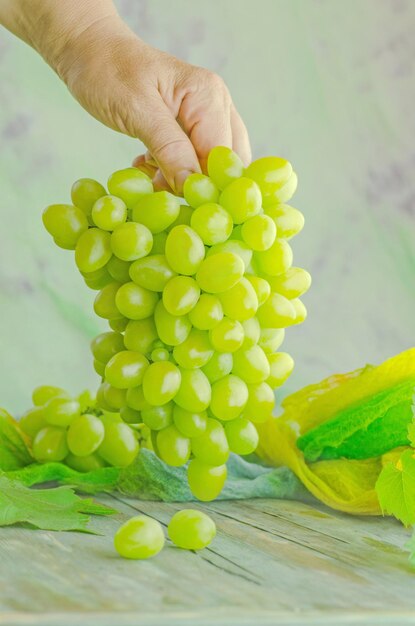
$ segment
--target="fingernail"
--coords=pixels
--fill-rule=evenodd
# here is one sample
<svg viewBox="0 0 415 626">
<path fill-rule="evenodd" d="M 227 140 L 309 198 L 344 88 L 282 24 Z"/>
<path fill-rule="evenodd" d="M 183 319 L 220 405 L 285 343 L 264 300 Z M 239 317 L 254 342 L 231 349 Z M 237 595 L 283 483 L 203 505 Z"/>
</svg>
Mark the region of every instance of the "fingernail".
<svg viewBox="0 0 415 626">
<path fill-rule="evenodd" d="M 175 175 L 174 180 L 174 190 L 176 194 L 182 194 L 183 190 L 184 181 L 193 173 L 191 170 L 181 170 Z"/>
</svg>

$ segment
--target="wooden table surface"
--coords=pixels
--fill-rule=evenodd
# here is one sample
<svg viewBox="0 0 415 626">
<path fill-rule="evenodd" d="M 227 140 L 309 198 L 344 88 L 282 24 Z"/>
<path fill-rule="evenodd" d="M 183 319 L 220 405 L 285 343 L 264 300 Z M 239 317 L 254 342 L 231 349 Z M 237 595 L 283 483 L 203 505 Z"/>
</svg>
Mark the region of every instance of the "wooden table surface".
<svg viewBox="0 0 415 626">
<path fill-rule="evenodd" d="M 166 526 L 173 512 L 183 505 L 140 501 L 108 496 L 99 499 L 117 508 L 119 514 L 110 518 L 94 518 L 93 526 L 104 535 L 96 536 L 80 533 L 35 531 L 16 527 L 0 528 L 0 625 L 5 626 L 186 626 L 339 625 L 387 625 L 415 624 L 415 576 L 402 549 L 410 534 L 392 519 L 355 518 L 334 512 L 324 507 L 274 500 L 226 501 L 196 506 L 210 514 L 217 522 L 218 534 L 211 547 L 197 553 L 182 551 L 169 544 L 157 557 L 147 561 L 126 561 L 117 556 L 112 545 L 113 534 L 122 521 L 139 513 L 149 514 Z"/>
</svg>

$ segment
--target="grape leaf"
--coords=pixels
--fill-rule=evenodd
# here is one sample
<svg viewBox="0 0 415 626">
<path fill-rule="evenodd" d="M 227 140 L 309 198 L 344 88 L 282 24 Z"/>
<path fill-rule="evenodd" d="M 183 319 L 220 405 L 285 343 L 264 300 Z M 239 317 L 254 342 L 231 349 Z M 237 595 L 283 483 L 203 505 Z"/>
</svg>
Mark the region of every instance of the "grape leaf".
<svg viewBox="0 0 415 626">
<path fill-rule="evenodd" d="M 17 423 L 4 409 L 0 409 L 0 470 L 12 470 L 20 468 L 33 462 L 32 458 L 27 447 L 24 436 Z"/>
<path fill-rule="evenodd" d="M 411 423 L 409 424 L 408 429 L 408 438 L 411 446 L 415 448 L 415 392 L 414 395 L 412 399 L 412 414 L 413 418 Z"/>
<path fill-rule="evenodd" d="M 404 452 L 396 464 L 388 463 L 382 470 L 376 483 L 375 489 L 377 494 L 382 511 L 394 516 L 398 519 L 406 526 L 415 524 L 415 460 L 413 457 L 413 450 L 409 449 Z"/>
<path fill-rule="evenodd" d="M 0 474 L 0 527 L 20 523 L 27 523 L 39 529 L 62 531 L 72 530 L 93 532 L 86 528 L 90 519 L 89 514 L 102 515 L 109 515 L 115 513 L 115 510 L 89 499 L 83 499 L 76 495 L 72 488 L 68 486 L 46 489 L 31 489 L 18 482 Z"/>
</svg>

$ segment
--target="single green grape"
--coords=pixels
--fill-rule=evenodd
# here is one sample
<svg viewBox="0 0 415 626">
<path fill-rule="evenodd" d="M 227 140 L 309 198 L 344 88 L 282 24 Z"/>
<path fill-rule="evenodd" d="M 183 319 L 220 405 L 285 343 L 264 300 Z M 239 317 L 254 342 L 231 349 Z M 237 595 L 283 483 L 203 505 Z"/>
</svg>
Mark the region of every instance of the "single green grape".
<svg viewBox="0 0 415 626">
<path fill-rule="evenodd" d="M 95 290 L 100 290 L 115 280 L 112 277 L 107 268 L 108 264 L 92 272 L 82 273 L 83 278 L 85 283 L 90 289 Z"/>
<path fill-rule="evenodd" d="M 295 319 L 294 324 L 299 324 L 303 322 L 304 322 L 307 317 L 307 310 L 305 306 L 302 301 L 298 298 L 296 298 L 290 301 L 293 306 L 295 311 Z"/>
<path fill-rule="evenodd" d="M 123 406 L 120 410 L 120 416 L 123 422 L 130 424 L 138 424 L 142 422 L 141 412 L 135 410 L 127 406 Z"/>
<path fill-rule="evenodd" d="M 205 256 L 205 248 L 202 240 L 198 234 L 189 226 L 185 225 L 180 225 L 173 228 L 169 233 L 166 240 L 165 253 L 167 261 L 172 269 L 177 273 L 190 276 L 195 274 L 203 260 Z"/>
<path fill-rule="evenodd" d="M 254 260 L 260 272 L 270 276 L 277 276 L 277 275 L 287 271 L 291 267 L 293 260 L 293 253 L 291 248 L 285 239 L 276 239 L 271 247 L 266 251 L 254 253 Z"/>
<path fill-rule="evenodd" d="M 84 414 L 75 418 L 70 425 L 67 432 L 67 444 L 70 452 L 75 455 L 80 457 L 87 456 L 95 452 L 103 441 L 105 432 L 103 422 L 96 416 L 88 414 Z"/>
<path fill-rule="evenodd" d="M 204 373 L 199 369 L 195 369 L 191 370 L 187 369 L 179 368 L 181 373 L 181 382 L 179 390 L 174 399 L 175 403 L 182 408 L 192 412 L 199 413 L 207 409 L 211 400 L 211 387 L 209 381 Z"/>
<path fill-rule="evenodd" d="M 154 256 L 156 254 L 160 254 L 164 255 L 165 253 L 165 249 L 167 238 L 168 233 L 164 230 L 163 232 L 153 235 L 153 246 L 151 252 Z"/>
<path fill-rule="evenodd" d="M 161 406 L 151 406 L 141 411 L 141 414 L 143 423 L 150 429 L 154 431 L 158 431 L 163 429 L 172 424 L 173 420 L 173 402 L 169 402 Z"/>
<path fill-rule="evenodd" d="M 241 177 L 228 185 L 222 192 L 220 196 L 219 202 L 230 214 L 234 223 L 239 224 L 256 215 L 261 211 L 262 203 L 262 199 L 260 190 L 256 182 L 245 177 Z"/>
<path fill-rule="evenodd" d="M 134 432 L 129 425 L 121 421 L 110 421 L 106 420 L 104 424 L 105 428 L 105 433 L 104 438 L 98 450 L 98 454 L 111 465 L 117 467 L 125 467 L 131 464 L 138 454 L 139 448 L 139 444 Z"/>
<path fill-rule="evenodd" d="M 76 244 L 75 253 L 75 259 L 78 269 L 82 272 L 92 272 L 101 268 L 106 265 L 112 255 L 111 244 L 111 235 L 106 231 L 96 228 L 91 228 L 82 233 Z"/>
<path fill-rule="evenodd" d="M 295 323 L 295 310 L 290 300 L 279 294 L 272 292 L 267 301 L 258 309 L 257 316 L 262 327 L 267 328 L 283 328 Z"/>
<path fill-rule="evenodd" d="M 105 383 L 105 387 L 103 392 L 104 398 L 106 403 L 114 409 L 119 410 L 126 404 L 126 400 L 127 390 L 114 387 L 108 383 Z M 104 374 L 105 376 L 105 369 Z"/>
<path fill-rule="evenodd" d="M 184 465 L 189 460 L 191 449 L 190 438 L 184 437 L 174 425 L 170 425 L 165 428 L 157 432 L 157 449 L 159 457 L 167 464 L 175 467 Z"/>
<path fill-rule="evenodd" d="M 132 320 L 142 320 L 150 317 L 153 313 L 159 300 L 157 292 L 147 290 L 131 281 L 120 286 L 115 297 L 115 303 L 119 313 Z"/>
<path fill-rule="evenodd" d="M 76 206 L 63 204 L 55 204 L 47 207 L 44 211 L 42 217 L 43 223 L 46 229 L 52 236 L 57 244 L 66 249 L 74 249 L 82 234 L 86 232 L 88 228 L 88 221 L 83 211 Z"/>
<path fill-rule="evenodd" d="M 105 267 L 112 278 L 114 280 L 120 283 L 125 283 L 131 281 L 130 275 L 130 271 L 131 263 L 127 261 L 124 261 L 113 255 Z"/>
<path fill-rule="evenodd" d="M 145 373 L 149 366 L 147 358 L 142 353 L 125 350 L 114 355 L 107 364 L 105 370 L 105 378 L 110 385 L 119 389 L 126 389 L 131 387 L 135 387 L 142 384 Z"/>
<path fill-rule="evenodd" d="M 96 394 L 96 406 L 103 411 L 114 413 L 117 411 L 114 408 L 108 405 L 105 399 L 104 394 L 105 390 L 110 383 L 102 382 L 98 388 Z M 105 372 L 105 367 L 102 375 L 100 375 L 103 379 Z"/>
<path fill-rule="evenodd" d="M 240 178 L 243 174 L 243 164 L 239 156 L 229 148 L 224 146 L 215 146 L 210 152 L 208 156 L 207 166 L 208 174 L 209 176 L 219 189 L 223 189 L 234 180 Z"/>
<path fill-rule="evenodd" d="M 90 218 L 93 205 L 96 201 L 107 193 L 104 187 L 96 180 L 88 178 L 81 178 L 73 183 L 71 190 L 71 199 L 74 205 L 83 211 L 89 220 Z"/>
<path fill-rule="evenodd" d="M 210 343 L 208 332 L 195 329 L 192 329 L 184 342 L 173 348 L 173 356 L 178 365 L 186 369 L 192 369 L 202 367 L 207 363 L 212 356 L 214 351 Z"/>
<path fill-rule="evenodd" d="M 214 416 L 223 421 L 232 420 L 238 417 L 242 412 L 248 400 L 248 389 L 246 383 L 239 377 L 233 374 L 229 374 L 213 383 L 212 388 L 212 395 L 210 409 Z M 236 371 L 234 366 L 233 371 Z"/>
<path fill-rule="evenodd" d="M 178 217 L 180 210 L 180 199 L 167 191 L 159 191 L 140 198 L 134 207 L 132 213 L 132 217 L 133 221 L 143 224 L 154 234 L 160 233 L 169 227 Z"/>
<path fill-rule="evenodd" d="M 193 208 L 190 206 L 181 203 L 178 217 L 175 220 L 168 228 L 167 230 L 170 230 L 179 225 L 186 225 L 190 226 L 191 216 L 193 212 Z"/>
<path fill-rule="evenodd" d="M 107 195 L 98 199 L 92 207 L 91 216 L 94 223 L 97 227 L 107 231 L 113 231 L 118 226 L 124 223 L 127 218 L 127 208 L 125 203 L 119 198 L 115 196 Z"/>
<path fill-rule="evenodd" d="M 80 405 L 80 409 L 81 413 L 85 412 L 89 409 L 95 408 L 96 404 L 96 394 L 85 388 L 76 398 Z"/>
<path fill-rule="evenodd" d="M 258 276 L 252 275 L 246 275 L 245 278 L 250 282 L 254 289 L 256 293 L 258 301 L 258 305 L 261 306 L 268 298 L 271 292 L 271 288 L 269 282 L 265 279 Z"/>
<path fill-rule="evenodd" d="M 138 386 L 127 389 L 126 400 L 127 405 L 131 408 L 137 411 L 142 411 L 147 409 L 151 407 L 145 398 L 142 386 Z"/>
<path fill-rule="evenodd" d="M 184 341 L 188 336 L 191 330 L 192 326 L 188 317 L 186 316 L 173 316 L 166 310 L 162 301 L 159 301 L 156 307 L 154 315 L 154 320 L 159 338 L 167 345 L 174 346 L 178 345 Z"/>
<path fill-rule="evenodd" d="M 228 352 L 233 353 L 241 347 L 244 340 L 244 333 L 242 325 L 239 321 L 224 317 L 221 322 L 209 331 L 209 339 L 214 349 L 218 352 Z"/>
<path fill-rule="evenodd" d="M 247 320 L 241 322 L 244 332 L 244 340 L 241 348 L 247 349 L 257 344 L 260 338 L 261 328 L 257 317 L 252 317 Z"/>
<path fill-rule="evenodd" d="M 127 325 L 124 336 L 124 341 L 125 347 L 129 350 L 140 352 L 146 355 L 151 349 L 154 342 L 158 337 L 156 326 L 153 317 L 149 317 L 139 320 L 130 320 Z"/>
<path fill-rule="evenodd" d="M 130 320 L 123 316 L 119 316 L 121 317 L 109 320 L 108 319 L 108 324 L 111 330 L 121 333 L 124 332 Z"/>
<path fill-rule="evenodd" d="M 198 301 L 200 294 L 200 289 L 197 283 L 192 277 L 186 276 L 175 276 L 165 285 L 163 292 L 163 303 L 165 308 L 171 315 L 180 316 L 185 315 L 191 311 Z"/>
<path fill-rule="evenodd" d="M 32 401 L 35 406 L 43 406 L 49 400 L 54 397 L 58 396 L 65 395 L 66 392 L 61 387 L 43 385 L 35 388 L 32 393 Z"/>
<path fill-rule="evenodd" d="M 116 551 L 123 557 L 129 559 L 146 559 L 154 556 L 162 550 L 165 542 L 163 530 L 161 524 L 157 521 L 144 515 L 140 515 L 130 519 L 121 526 L 117 531 L 114 538 L 114 543 Z"/>
<path fill-rule="evenodd" d="M 228 212 L 218 204 L 211 202 L 199 206 L 193 213 L 191 217 L 191 227 L 198 233 L 205 245 L 214 245 L 225 241 L 231 236 L 233 225 L 232 218 Z M 272 224 L 275 226 L 271 219 Z"/>
<path fill-rule="evenodd" d="M 64 461 L 66 465 L 75 470 L 81 472 L 91 472 L 95 470 L 100 469 L 106 465 L 104 460 L 97 455 L 93 454 L 87 456 L 81 457 L 69 453 L 66 457 Z"/>
<path fill-rule="evenodd" d="M 224 428 L 220 422 L 212 418 L 208 418 L 205 432 L 198 436 L 192 439 L 191 444 L 192 451 L 195 457 L 202 462 L 209 465 L 218 466 L 226 463 L 229 456 L 229 447 Z"/>
<path fill-rule="evenodd" d="M 236 454 L 243 455 L 247 455 L 252 453 L 257 449 L 259 438 L 258 433 L 253 423 L 244 417 L 240 417 L 225 424 L 225 430 L 230 450 Z"/>
<path fill-rule="evenodd" d="M 260 346 L 256 345 L 246 349 L 242 348 L 233 354 L 233 373 L 234 373 L 247 383 L 259 383 L 267 380 L 270 373 L 270 368 L 267 356 Z"/>
<path fill-rule="evenodd" d="M 256 181 L 260 188 L 265 201 L 273 194 L 276 189 L 280 189 L 289 179 L 292 173 L 292 166 L 288 161 L 280 157 L 263 157 L 252 162 L 245 170 L 245 175 L 250 178 Z"/>
<path fill-rule="evenodd" d="M 208 379 L 211 384 L 230 373 L 232 371 L 233 363 L 233 358 L 232 354 L 224 352 L 214 352 L 212 356 L 205 366 L 202 367 L 202 370 Z"/>
<path fill-rule="evenodd" d="M 186 201 L 191 207 L 196 208 L 205 203 L 216 203 L 219 196 L 219 191 L 214 182 L 209 177 L 199 173 L 193 173 L 186 178 L 183 188 L 183 194 Z"/>
<path fill-rule="evenodd" d="M 212 501 L 220 494 L 225 484 L 227 476 L 227 468 L 225 464 L 214 466 L 204 463 L 198 459 L 194 458 L 189 462 L 187 475 L 190 489 L 193 495 L 201 501 Z"/>
<path fill-rule="evenodd" d="M 135 168 L 131 167 L 114 172 L 108 179 L 108 189 L 111 194 L 120 198 L 124 201 L 128 208 L 132 208 L 139 200 L 144 195 L 153 193 L 153 186 L 151 180 L 146 174 Z"/>
<path fill-rule="evenodd" d="M 279 353 L 269 354 L 268 357 L 270 368 L 270 374 L 266 382 L 273 388 L 275 388 L 281 385 L 285 382 L 292 372 L 294 367 L 294 360 L 288 353 L 280 352 Z"/>
<path fill-rule="evenodd" d="M 298 182 L 297 174 L 293 171 L 290 177 L 285 184 L 281 187 L 277 188 L 267 197 L 263 198 L 263 203 L 264 209 L 271 205 L 278 203 L 284 204 L 290 200 L 294 194 L 296 190 Z"/>
<path fill-rule="evenodd" d="M 263 349 L 265 353 L 272 353 L 278 350 L 284 340 L 285 336 L 285 330 L 282 328 L 273 329 L 275 328 L 261 328 L 260 336 L 258 341 L 258 345 Z"/>
<path fill-rule="evenodd" d="M 201 434 L 206 430 L 207 420 L 207 415 L 205 411 L 199 412 L 194 412 L 188 411 L 175 404 L 173 410 L 172 416 L 175 425 L 182 435 L 189 438 L 195 437 Z"/>
<path fill-rule="evenodd" d="M 244 241 L 252 250 L 259 251 L 264 251 L 269 249 L 276 239 L 277 229 L 274 221 L 267 215 L 261 214 L 253 217 L 244 222 L 241 229 L 241 233 Z"/>
<path fill-rule="evenodd" d="M 209 330 L 215 327 L 223 318 L 223 311 L 221 303 L 218 297 L 212 294 L 207 294 L 203 293 L 200 296 L 196 304 L 189 313 L 189 319 L 194 327 L 200 330 Z"/>
<path fill-rule="evenodd" d="M 208 546 L 212 541 L 216 535 L 216 527 L 214 521 L 207 515 L 201 511 L 190 509 L 184 509 L 174 514 L 169 523 L 168 528 L 168 533 L 169 537 L 174 544 L 182 549 L 193 550 L 200 550 Z"/>
<path fill-rule="evenodd" d="M 24 413 L 21 417 L 19 421 L 19 425 L 22 431 L 29 437 L 33 439 L 38 432 L 43 428 L 47 426 L 47 423 L 44 417 L 43 407 L 39 406 L 35 406 Z"/>
<path fill-rule="evenodd" d="M 123 336 L 119 333 L 109 331 L 98 335 L 91 341 L 91 350 L 95 359 L 105 364 L 117 353 L 125 349 L 124 346 Z"/>
<path fill-rule="evenodd" d="M 68 453 L 68 449 L 66 441 L 66 433 L 65 429 L 54 426 L 46 426 L 37 432 L 32 444 L 32 453 L 35 460 L 41 463 L 62 461 Z"/>
<path fill-rule="evenodd" d="M 292 267 L 283 273 L 270 279 L 270 284 L 272 291 L 276 292 L 291 300 L 297 298 L 307 292 L 311 285 L 311 276 L 306 270 L 296 267 Z"/>
<path fill-rule="evenodd" d="M 128 262 L 136 260 L 146 256 L 150 253 L 153 243 L 153 238 L 151 232 L 145 225 L 132 222 L 127 222 L 117 227 L 110 236 L 112 252 L 120 259 Z"/>
<path fill-rule="evenodd" d="M 151 361 L 155 362 L 160 361 L 168 361 L 170 358 L 170 352 L 165 348 L 156 348 L 152 350 L 151 355 Z"/>
<path fill-rule="evenodd" d="M 130 269 L 130 277 L 135 283 L 151 291 L 162 292 L 167 284 L 176 274 L 169 265 L 165 256 L 161 254 L 153 254 L 151 255 L 133 262 Z"/>
<path fill-rule="evenodd" d="M 269 384 L 264 382 L 253 384 L 248 384 L 248 400 L 244 410 L 243 415 L 252 422 L 259 423 L 266 421 L 272 413 L 275 403 L 275 398 L 273 390 Z"/>
<path fill-rule="evenodd" d="M 67 396 L 56 396 L 51 398 L 44 406 L 44 418 L 47 423 L 55 426 L 66 427 L 80 414 L 80 406 L 78 401 Z"/>
<path fill-rule="evenodd" d="M 288 205 L 282 204 L 271 204 L 265 209 L 265 213 L 273 219 L 276 225 L 279 238 L 290 239 L 301 231 L 304 226 L 304 216 L 299 210 Z"/>
<path fill-rule="evenodd" d="M 202 290 L 211 293 L 221 293 L 227 291 L 237 283 L 243 275 L 244 271 L 244 264 L 240 257 L 230 252 L 221 252 L 208 257 L 202 262 L 196 274 L 196 280 Z"/>
<path fill-rule="evenodd" d="M 208 249 L 207 258 L 219 253 L 225 253 L 223 252 L 231 253 L 237 256 L 243 261 L 244 267 L 244 271 L 246 271 L 250 265 L 253 256 L 253 252 L 245 242 L 233 238 L 221 243 L 217 244 Z"/>
<path fill-rule="evenodd" d="M 144 376 L 143 383 L 143 388 L 144 396 L 148 403 L 155 406 L 160 406 L 166 404 L 176 396 L 180 387 L 181 381 L 181 373 L 179 368 L 169 361 L 161 361 L 150 364 Z"/>
<path fill-rule="evenodd" d="M 258 299 L 254 288 L 250 282 L 243 276 L 235 285 L 219 295 L 224 314 L 228 317 L 242 322 L 251 318 L 254 316 L 258 308 Z"/>
<path fill-rule="evenodd" d="M 116 295 L 121 285 L 119 282 L 112 282 L 99 291 L 94 301 L 94 312 L 100 317 L 107 319 L 116 319 L 121 316 L 116 304 Z"/>
<path fill-rule="evenodd" d="M 94 359 L 93 362 L 93 367 L 95 372 L 102 378 L 104 377 L 105 373 L 105 368 L 106 364 L 96 359 Z"/>
</svg>

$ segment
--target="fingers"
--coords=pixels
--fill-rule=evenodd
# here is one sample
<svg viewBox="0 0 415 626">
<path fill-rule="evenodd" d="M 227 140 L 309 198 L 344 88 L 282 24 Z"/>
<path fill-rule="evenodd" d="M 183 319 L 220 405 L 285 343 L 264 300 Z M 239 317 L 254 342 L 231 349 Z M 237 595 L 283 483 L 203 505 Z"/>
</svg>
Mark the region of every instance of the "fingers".
<svg viewBox="0 0 415 626">
<path fill-rule="evenodd" d="M 133 161 L 133 166 L 149 176 L 152 180 L 156 174 L 158 170 L 158 166 L 151 157 L 148 153 L 137 156 Z"/>
<path fill-rule="evenodd" d="M 241 158 L 245 166 L 249 165 L 252 159 L 252 153 L 248 133 L 245 125 L 241 117 L 232 103 L 230 115 L 232 134 L 232 148 Z"/>
</svg>

